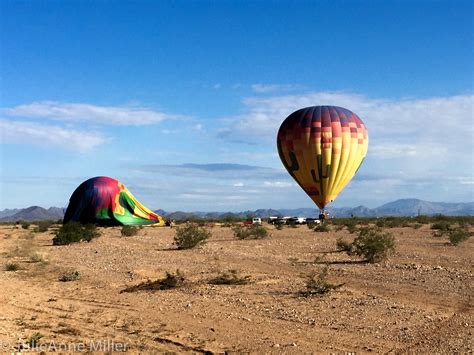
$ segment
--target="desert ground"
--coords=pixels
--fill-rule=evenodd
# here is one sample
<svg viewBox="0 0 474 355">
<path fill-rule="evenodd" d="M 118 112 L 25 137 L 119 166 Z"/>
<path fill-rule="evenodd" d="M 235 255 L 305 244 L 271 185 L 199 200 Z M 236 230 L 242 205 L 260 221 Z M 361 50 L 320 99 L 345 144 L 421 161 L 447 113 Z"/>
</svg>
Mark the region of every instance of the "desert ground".
<svg viewBox="0 0 474 355">
<path fill-rule="evenodd" d="M 97 344 L 119 344 L 117 348 L 104 350 L 122 350 L 121 345 L 129 352 L 213 352 L 298 353 L 318 352 L 401 353 L 471 353 L 473 349 L 473 263 L 474 237 L 456 246 L 447 245 L 446 238 L 434 238 L 428 224 L 418 228 L 393 228 L 389 230 L 396 238 L 397 248 L 387 261 L 377 264 L 361 263 L 359 258 L 340 253 L 325 253 L 335 249 L 335 241 L 339 236 L 349 241 L 356 237 L 345 230 L 317 233 L 304 226 L 279 230 L 267 224 L 270 235 L 262 240 L 236 240 L 231 229 L 223 226 L 210 227 L 212 236 L 205 245 L 189 250 L 177 250 L 173 244 L 176 228 L 144 228 L 134 237 L 121 237 L 120 227 L 100 228 L 101 236 L 91 241 L 63 246 L 52 246 L 53 228 L 41 234 L 13 225 L 1 225 L 0 233 L 0 353 L 28 349 L 28 339 L 40 332 L 39 344 L 64 350 L 64 344 L 85 344 L 87 351 L 100 350 Z M 328 279 L 343 286 L 324 295 L 304 296 L 306 274 L 323 269 L 322 259 L 329 264 Z M 187 279 L 183 287 L 165 290 L 126 292 L 122 290 L 149 280 L 155 280 L 180 269 Z M 220 273 L 235 268 L 243 276 L 250 276 L 251 283 L 243 285 L 212 285 L 208 281 Z M 59 282 L 60 277 L 69 271 L 79 271 L 81 278 L 70 282 Z M 18 271 L 6 271 L 5 266 L 12 262 L 20 266 Z"/>
</svg>

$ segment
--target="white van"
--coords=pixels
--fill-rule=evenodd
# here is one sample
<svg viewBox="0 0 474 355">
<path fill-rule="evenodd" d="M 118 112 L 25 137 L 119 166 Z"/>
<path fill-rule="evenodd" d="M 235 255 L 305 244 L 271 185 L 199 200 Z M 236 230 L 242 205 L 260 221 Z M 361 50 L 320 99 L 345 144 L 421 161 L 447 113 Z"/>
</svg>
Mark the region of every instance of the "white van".
<svg viewBox="0 0 474 355">
<path fill-rule="evenodd" d="M 253 218 L 252 219 L 252 224 L 262 224 L 261 218 L 255 217 Z"/>
</svg>

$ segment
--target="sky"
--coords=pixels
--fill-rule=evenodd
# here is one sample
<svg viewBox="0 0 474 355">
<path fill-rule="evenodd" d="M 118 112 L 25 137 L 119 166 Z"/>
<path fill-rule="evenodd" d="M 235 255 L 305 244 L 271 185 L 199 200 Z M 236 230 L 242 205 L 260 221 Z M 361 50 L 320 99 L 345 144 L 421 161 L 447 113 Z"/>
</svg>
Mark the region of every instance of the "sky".
<svg viewBox="0 0 474 355">
<path fill-rule="evenodd" d="M 262 208 L 287 208 L 316 207 L 283 167 L 276 149 L 276 134 L 282 121 L 296 109 L 317 105 L 338 105 L 353 111 L 364 121 L 369 133 L 369 152 L 359 171 L 331 206 L 377 206 L 401 198 L 417 198 L 430 201 L 474 202 L 473 2 L 460 0 L 311 1 L 0 1 L 0 8 L 0 209 L 28 207 L 32 205 L 66 207 L 73 191 L 82 181 L 95 176 L 109 176 L 121 180 L 144 206 L 169 211 L 241 211 Z"/>
</svg>

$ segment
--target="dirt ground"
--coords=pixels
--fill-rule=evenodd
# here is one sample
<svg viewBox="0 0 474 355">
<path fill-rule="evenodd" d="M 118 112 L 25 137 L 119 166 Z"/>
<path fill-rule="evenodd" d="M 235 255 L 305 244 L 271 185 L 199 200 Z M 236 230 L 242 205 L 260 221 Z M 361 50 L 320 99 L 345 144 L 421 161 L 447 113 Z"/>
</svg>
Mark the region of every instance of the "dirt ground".
<svg viewBox="0 0 474 355">
<path fill-rule="evenodd" d="M 176 250 L 172 243 L 176 228 L 143 228 L 135 237 L 121 237 L 120 228 L 100 228 L 101 237 L 92 241 L 66 246 L 52 246 L 53 232 L 37 233 L 10 225 L 1 225 L 0 230 L 0 353 L 27 349 L 28 340 L 40 333 L 42 350 L 121 350 L 125 349 L 133 353 L 156 351 L 183 352 L 208 352 L 303 353 L 313 352 L 406 353 L 470 353 L 473 349 L 473 257 L 474 237 L 456 247 L 446 244 L 446 238 L 434 238 L 428 224 L 419 229 L 405 228 L 390 228 L 396 239 L 397 249 L 387 262 L 379 264 L 360 263 L 357 258 L 340 253 L 322 254 L 335 249 L 335 242 L 338 236 L 350 241 L 355 237 L 345 230 L 319 234 L 303 226 L 279 230 L 267 225 L 271 236 L 262 240 L 236 240 L 230 228 L 218 226 L 210 228 L 213 237 L 203 246 L 190 250 Z M 305 274 L 320 271 L 324 266 L 313 261 L 318 256 L 329 262 L 328 280 L 345 285 L 323 296 L 304 297 L 300 292 L 305 290 Z M 177 268 L 185 274 L 188 283 L 181 288 L 168 290 L 121 292 L 125 288 L 162 277 Z M 249 275 L 252 282 L 245 285 L 211 285 L 208 280 L 229 269 L 237 269 L 242 276 Z M 59 278 L 69 271 L 80 271 L 81 279 L 62 283 Z M 7 263 L 15 263 L 21 268 L 17 271 L 5 271 Z"/>
</svg>

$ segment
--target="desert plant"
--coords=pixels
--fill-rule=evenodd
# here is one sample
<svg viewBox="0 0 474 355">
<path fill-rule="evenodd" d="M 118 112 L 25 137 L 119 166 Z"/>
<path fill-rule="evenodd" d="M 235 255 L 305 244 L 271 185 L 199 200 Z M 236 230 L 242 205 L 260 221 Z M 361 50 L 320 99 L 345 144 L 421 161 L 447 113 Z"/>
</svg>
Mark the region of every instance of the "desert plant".
<svg viewBox="0 0 474 355">
<path fill-rule="evenodd" d="M 50 226 L 54 224 L 54 222 L 49 220 L 45 220 L 47 221 L 40 221 L 36 222 L 37 226 L 34 230 L 36 232 L 41 232 L 39 233 L 46 232 L 49 228 Z"/>
<path fill-rule="evenodd" d="M 124 236 L 134 236 L 138 234 L 139 229 L 137 226 L 129 225 L 124 225 L 121 230 L 121 235 Z"/>
<path fill-rule="evenodd" d="M 432 224 L 431 226 L 431 230 L 432 229 L 445 232 L 449 231 L 453 228 L 451 228 L 451 224 L 449 221 L 445 221 L 443 220 Z"/>
<path fill-rule="evenodd" d="M 34 263 L 47 263 L 47 261 L 44 256 L 44 255 L 37 251 L 32 251 L 29 256 L 30 261 Z"/>
<path fill-rule="evenodd" d="M 190 224 L 183 227 L 178 227 L 176 230 L 176 234 L 174 238 L 174 242 L 178 249 L 190 249 L 196 247 L 197 245 L 204 244 L 206 240 L 210 238 L 211 233 L 205 229 L 205 228 Z"/>
<path fill-rule="evenodd" d="M 10 271 L 12 272 L 16 271 L 20 269 L 19 265 L 15 263 L 8 263 L 5 265 L 5 269 L 6 271 Z"/>
<path fill-rule="evenodd" d="M 327 293 L 333 290 L 343 286 L 345 284 L 334 284 L 330 283 L 327 279 L 328 272 L 328 268 L 327 266 L 322 269 L 319 274 L 311 273 L 306 276 L 306 291 L 302 293 L 307 296 L 314 295 L 322 295 Z"/>
<path fill-rule="evenodd" d="M 249 275 L 241 276 L 237 270 L 228 270 L 230 271 L 220 273 L 217 277 L 210 279 L 209 282 L 210 284 L 221 285 L 241 285 L 248 284 L 250 281 L 250 277 Z"/>
<path fill-rule="evenodd" d="M 353 248 L 354 248 L 353 244 L 342 239 L 343 238 L 338 238 L 336 241 L 336 247 L 337 251 L 346 252 L 349 254 L 353 252 Z"/>
<path fill-rule="evenodd" d="M 80 242 L 84 240 L 90 242 L 94 238 L 101 236 L 95 225 L 89 224 L 83 225 L 75 221 L 71 221 L 61 226 L 54 236 L 53 241 L 53 245 L 65 245 Z"/>
<path fill-rule="evenodd" d="M 323 222 L 324 223 L 318 224 L 315 228 L 314 226 L 314 231 L 317 232 L 329 232 L 330 230 L 330 228 L 328 224 Z"/>
<path fill-rule="evenodd" d="M 26 221 L 21 221 L 21 227 L 24 229 L 28 229 L 30 225 L 30 223 Z"/>
<path fill-rule="evenodd" d="M 59 279 L 59 281 L 64 282 L 69 282 L 79 280 L 81 277 L 81 275 L 79 271 L 72 271 L 62 275 Z"/>
<path fill-rule="evenodd" d="M 30 336 L 26 342 L 26 343 L 30 348 L 34 348 L 38 347 L 40 343 L 40 339 L 43 338 L 43 335 L 37 331 Z"/>
<path fill-rule="evenodd" d="M 469 231 L 462 229 L 455 229 L 457 230 L 450 231 L 449 234 L 449 241 L 452 245 L 456 246 L 460 243 L 467 240 L 471 237 L 471 233 Z"/>
<path fill-rule="evenodd" d="M 175 288 L 183 286 L 185 282 L 185 277 L 183 273 L 178 269 L 175 274 L 167 272 L 165 278 L 156 280 L 155 281 L 147 280 L 147 281 L 134 286 L 128 287 L 120 292 L 132 292 L 148 290 L 163 290 Z"/>
<path fill-rule="evenodd" d="M 387 258 L 390 253 L 395 250 L 395 239 L 391 233 L 384 232 L 377 228 L 370 228 L 364 227 L 358 231 L 358 237 L 352 242 L 353 250 L 348 254 L 355 254 L 363 257 L 370 263 L 374 263 L 379 262 Z"/>
<path fill-rule="evenodd" d="M 282 230 L 283 229 L 283 225 L 281 224 L 276 224 L 275 228 L 278 230 Z"/>
<path fill-rule="evenodd" d="M 268 235 L 268 231 L 263 226 L 259 225 L 242 226 L 238 225 L 240 226 L 236 226 L 231 230 L 233 230 L 234 236 L 235 238 L 243 240 L 244 239 L 260 239 L 264 238 Z"/>
</svg>

